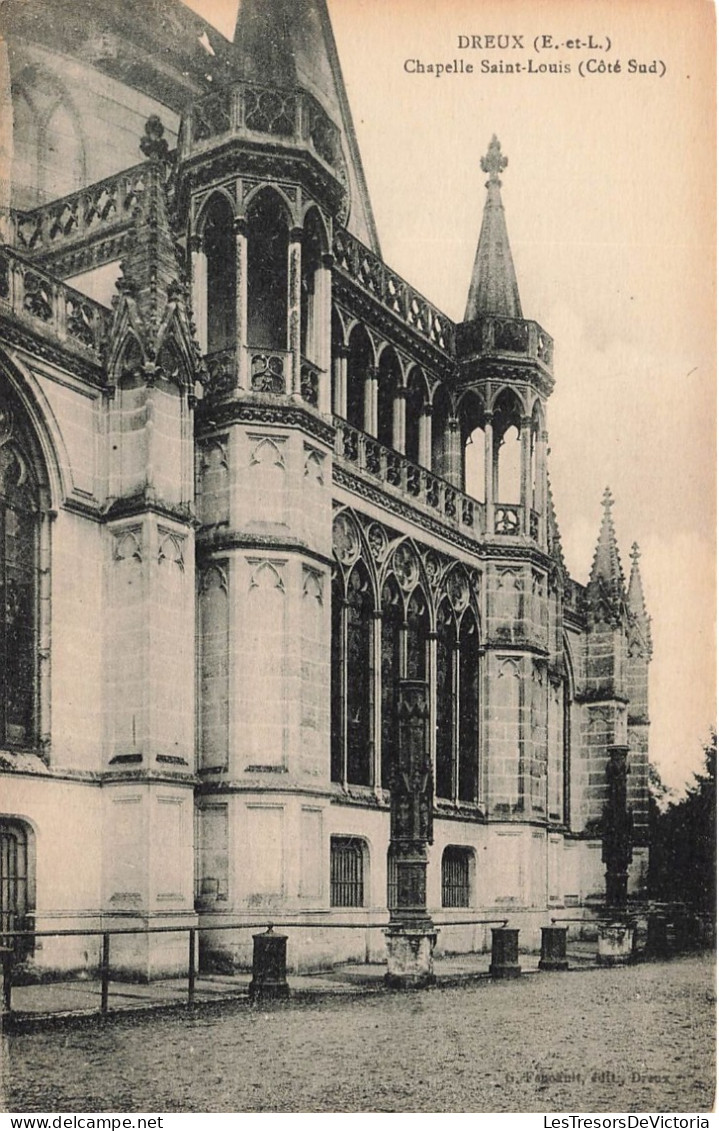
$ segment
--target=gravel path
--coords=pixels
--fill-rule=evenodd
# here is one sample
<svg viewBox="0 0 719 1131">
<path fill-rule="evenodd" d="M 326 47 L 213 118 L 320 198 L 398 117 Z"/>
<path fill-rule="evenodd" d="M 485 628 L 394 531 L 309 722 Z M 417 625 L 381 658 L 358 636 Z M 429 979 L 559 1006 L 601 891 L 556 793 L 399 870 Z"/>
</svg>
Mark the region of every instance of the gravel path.
<svg viewBox="0 0 719 1131">
<path fill-rule="evenodd" d="M 126 1018 L 106 1026 L 5 1037 L 1 1054 L 5 1110 L 68 1112 L 204 1112 L 506 1112 L 609 1111 L 706 1112 L 714 1101 L 714 1026 L 715 981 L 713 959 L 695 956 L 666 963 L 578 973 L 536 975 L 513 982 L 277 1005 L 260 1009 L 233 1006 L 213 1015 Z"/>
</svg>

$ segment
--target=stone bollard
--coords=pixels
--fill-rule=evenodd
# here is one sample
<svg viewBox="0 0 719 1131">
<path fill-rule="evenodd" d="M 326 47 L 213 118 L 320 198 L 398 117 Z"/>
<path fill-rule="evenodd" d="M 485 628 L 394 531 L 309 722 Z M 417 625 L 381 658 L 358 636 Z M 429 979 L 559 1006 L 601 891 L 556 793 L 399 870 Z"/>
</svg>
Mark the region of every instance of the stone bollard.
<svg viewBox="0 0 719 1131">
<path fill-rule="evenodd" d="M 569 966 L 566 953 L 568 927 L 550 926 L 542 927 L 541 952 L 538 969 L 548 971 L 566 971 Z"/>
<path fill-rule="evenodd" d="M 655 913 L 650 913 L 647 919 L 647 935 L 645 949 L 646 957 L 667 957 L 669 953 L 668 924 L 666 916 Z"/>
<path fill-rule="evenodd" d="M 427 987 L 435 983 L 433 963 L 433 953 L 438 933 L 437 929 L 392 926 L 384 930 L 387 945 L 388 967 L 384 982 L 388 987 L 402 989 Z"/>
<path fill-rule="evenodd" d="M 284 999 L 289 997 L 289 988 L 286 978 L 286 961 L 287 935 L 274 935 L 272 925 L 265 933 L 253 935 L 254 946 L 253 951 L 253 976 L 249 988 L 249 996 L 251 1001 L 274 999 Z"/>
<path fill-rule="evenodd" d="M 600 966 L 612 966 L 626 964 L 634 960 L 634 943 L 635 929 L 634 924 L 628 922 L 614 921 L 600 924 L 598 928 L 598 944 L 597 961 Z"/>
<path fill-rule="evenodd" d="M 518 962 L 518 943 L 519 929 L 502 927 L 503 928 L 492 928 L 492 959 L 490 967 L 490 975 L 495 979 L 506 979 L 520 977 L 521 969 Z"/>
</svg>

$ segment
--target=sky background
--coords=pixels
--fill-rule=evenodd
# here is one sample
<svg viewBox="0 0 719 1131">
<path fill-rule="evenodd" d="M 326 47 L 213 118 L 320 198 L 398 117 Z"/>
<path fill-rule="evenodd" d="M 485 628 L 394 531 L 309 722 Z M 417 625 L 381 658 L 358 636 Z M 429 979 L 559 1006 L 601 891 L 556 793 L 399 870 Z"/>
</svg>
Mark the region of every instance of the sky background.
<svg viewBox="0 0 719 1131">
<path fill-rule="evenodd" d="M 611 0 L 542 0 L 327 0 L 384 257 L 389 265 L 456 321 L 463 317 L 486 191 L 479 163 L 494 132 L 510 161 L 503 178 L 503 198 L 524 315 L 538 321 L 555 340 L 555 390 L 549 401 L 550 474 L 566 562 L 576 580 L 587 582 L 601 519 L 601 494 L 608 485 L 615 496 L 613 515 L 625 574 L 629 578 L 631 544 L 637 540 L 655 650 L 650 672 L 650 755 L 668 785 L 679 789 L 702 764 L 702 747 L 715 721 L 715 241 L 714 6 L 706 0 Z M 570 74 L 481 74 L 479 61 L 528 62 L 569 63 Z M 527 50 L 459 50 L 459 35 L 521 34 Z M 238 0 L 196 0 L 189 4 L 231 38 Z M 456 58 L 475 64 L 474 75 L 408 75 L 405 59 L 447 63 Z M 621 72 L 581 77 L 577 65 L 591 57 L 621 64 Z M 612 41 L 608 53 L 569 48 L 566 40 L 588 38 Z M 630 59 L 666 67 L 665 75 L 627 73 Z M 537 55 L 531 47 L 536 35 L 551 35 L 560 47 Z"/>
</svg>

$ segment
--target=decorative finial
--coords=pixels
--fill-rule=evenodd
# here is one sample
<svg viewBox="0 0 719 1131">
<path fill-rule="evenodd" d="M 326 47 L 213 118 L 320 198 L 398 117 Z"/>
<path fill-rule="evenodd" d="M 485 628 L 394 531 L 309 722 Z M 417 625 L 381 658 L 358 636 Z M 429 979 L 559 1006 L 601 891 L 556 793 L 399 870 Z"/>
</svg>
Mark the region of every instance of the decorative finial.
<svg viewBox="0 0 719 1131">
<path fill-rule="evenodd" d="M 606 487 L 603 496 L 603 506 L 608 510 L 614 505 L 614 501 L 609 487 Z"/>
<path fill-rule="evenodd" d="M 145 134 L 140 142 L 140 148 L 145 157 L 153 161 L 167 161 L 169 153 L 168 143 L 164 138 L 164 127 L 158 115 L 151 115 L 145 123 Z"/>
<path fill-rule="evenodd" d="M 637 566 L 641 556 L 640 550 L 637 542 L 636 541 L 632 544 L 630 557 L 635 567 Z"/>
<path fill-rule="evenodd" d="M 493 135 L 485 157 L 481 158 L 480 165 L 483 172 L 489 174 L 489 183 L 502 184 L 499 180 L 499 174 L 502 173 L 508 164 L 508 158 L 502 154 L 500 143 L 495 135 Z"/>
</svg>

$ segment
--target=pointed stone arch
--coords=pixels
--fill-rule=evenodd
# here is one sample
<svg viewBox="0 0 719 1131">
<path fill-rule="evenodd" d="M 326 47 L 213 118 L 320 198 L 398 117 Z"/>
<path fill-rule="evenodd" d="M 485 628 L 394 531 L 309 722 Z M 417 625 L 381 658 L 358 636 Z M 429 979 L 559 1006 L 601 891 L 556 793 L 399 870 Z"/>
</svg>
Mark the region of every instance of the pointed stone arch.
<svg viewBox="0 0 719 1131">
<path fill-rule="evenodd" d="M 289 272 L 288 261 L 290 232 L 293 226 L 293 209 L 285 194 L 274 185 L 263 185 L 250 194 L 246 203 L 247 255 L 247 340 L 250 347 L 286 351 L 289 344 Z"/>
</svg>

